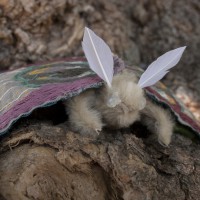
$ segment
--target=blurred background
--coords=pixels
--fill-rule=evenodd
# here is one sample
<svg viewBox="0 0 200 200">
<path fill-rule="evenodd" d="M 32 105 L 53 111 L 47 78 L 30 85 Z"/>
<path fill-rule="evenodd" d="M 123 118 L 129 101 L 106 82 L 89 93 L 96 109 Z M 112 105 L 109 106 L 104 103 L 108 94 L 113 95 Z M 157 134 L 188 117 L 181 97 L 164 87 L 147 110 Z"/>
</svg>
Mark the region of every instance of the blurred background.
<svg viewBox="0 0 200 200">
<path fill-rule="evenodd" d="M 159 56 L 168 51 L 181 46 L 188 46 L 180 62 L 167 76 L 163 81 L 167 86 L 173 90 L 174 94 L 183 100 L 186 105 L 194 114 L 196 119 L 200 121 L 200 0 L 169 0 L 165 1 L 155 0 L 96 0 L 35 0 L 0 0 L 0 71 L 15 69 L 28 64 L 51 60 L 71 56 L 83 56 L 81 45 L 84 27 L 86 26 L 90 28 L 106 41 L 111 48 L 113 52 L 123 59 L 128 65 L 137 65 L 145 68 Z"/>
</svg>

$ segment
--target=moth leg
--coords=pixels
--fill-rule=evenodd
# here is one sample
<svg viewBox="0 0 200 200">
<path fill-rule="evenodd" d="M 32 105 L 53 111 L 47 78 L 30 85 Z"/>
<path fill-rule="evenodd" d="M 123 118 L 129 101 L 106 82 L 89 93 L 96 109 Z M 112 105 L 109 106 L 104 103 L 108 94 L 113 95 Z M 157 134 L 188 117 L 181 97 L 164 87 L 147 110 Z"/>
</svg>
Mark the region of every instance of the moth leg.
<svg viewBox="0 0 200 200">
<path fill-rule="evenodd" d="M 91 135 L 93 136 L 97 135 L 101 132 L 103 125 L 101 118 L 101 116 L 99 112 L 93 108 L 95 106 L 93 106 L 95 99 L 95 94 L 93 90 L 89 90 L 82 93 L 81 94 L 70 99 L 65 102 L 66 108 L 67 114 L 68 112 L 69 118 L 70 128 L 74 131 L 83 134 Z"/>
<path fill-rule="evenodd" d="M 159 143 L 165 146 L 167 146 L 169 145 L 171 141 L 171 137 L 173 133 L 173 121 L 171 116 L 169 112 L 161 107 L 153 103 L 149 100 L 148 99 L 146 107 L 141 111 L 141 122 L 145 125 L 146 125 L 149 130 L 153 133 L 156 133 Z"/>
</svg>

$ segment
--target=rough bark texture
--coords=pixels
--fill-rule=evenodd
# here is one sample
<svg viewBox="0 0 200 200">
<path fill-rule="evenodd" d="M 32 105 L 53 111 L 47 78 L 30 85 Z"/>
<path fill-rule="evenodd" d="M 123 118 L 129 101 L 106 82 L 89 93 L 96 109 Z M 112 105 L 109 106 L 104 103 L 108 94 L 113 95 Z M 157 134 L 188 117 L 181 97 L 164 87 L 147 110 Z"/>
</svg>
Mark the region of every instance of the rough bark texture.
<svg viewBox="0 0 200 200">
<path fill-rule="evenodd" d="M 139 138 L 134 134 L 141 134 L 141 128 L 137 131 L 135 126 L 130 133 L 114 132 L 112 133 L 104 131 L 97 140 L 67 131 L 67 123 L 54 126 L 48 123 L 38 121 L 30 125 L 26 128 L 22 126 L 13 132 L 9 138 L 4 139 L 1 144 L 0 169 L 0 193 L 3 199 L 13 200 L 20 199 L 43 199 L 47 200 L 56 199 L 79 199 L 83 200 L 96 199 L 122 199 L 129 200 L 156 199 L 161 200 L 175 199 L 180 200 L 199 199 L 200 169 L 200 147 L 181 135 L 174 135 L 172 143 L 168 149 L 161 146 L 154 140 L 151 137 Z"/>
<path fill-rule="evenodd" d="M 146 134 L 146 130 L 141 127 L 132 127 L 131 131 L 124 133 L 120 131 L 112 133 L 104 131 L 97 140 L 67 131 L 67 123 L 52 125 L 43 120 L 32 121 L 28 119 L 18 124 L 18 128 L 12 131 L 10 136 L 1 140 L 0 147 L 0 199 L 12 200 L 21 199 L 100 199 L 123 199 L 127 200 L 156 199 L 198 200 L 200 192 L 200 149 L 199 145 L 180 135 L 174 135 L 170 148 L 164 148 Z M 26 64 L 69 56 L 83 55 L 80 44 L 84 26 L 89 26 L 103 38 L 104 38 L 114 52 L 131 64 L 147 65 L 164 52 L 177 47 L 187 45 L 187 50 L 181 62 L 166 79 L 166 83 L 179 95 L 184 89 L 197 107 L 200 94 L 200 64 L 199 50 L 200 42 L 199 38 L 200 32 L 200 5 L 199 0 L 170 0 L 166 1 L 154 0 L 144 0 L 140 1 L 126 0 L 122 1 L 116 0 L 109 1 L 103 0 L 99 1 L 47 0 L 0 0 L 0 70 L 14 69 Z"/>
</svg>

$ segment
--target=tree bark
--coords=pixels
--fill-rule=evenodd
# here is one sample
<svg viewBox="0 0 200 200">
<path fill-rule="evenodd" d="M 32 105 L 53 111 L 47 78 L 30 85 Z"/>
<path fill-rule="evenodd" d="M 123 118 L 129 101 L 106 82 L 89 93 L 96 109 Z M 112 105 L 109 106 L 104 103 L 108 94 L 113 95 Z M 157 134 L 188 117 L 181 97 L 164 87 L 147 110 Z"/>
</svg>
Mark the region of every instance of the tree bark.
<svg viewBox="0 0 200 200">
<path fill-rule="evenodd" d="M 147 136 L 139 138 L 135 135 L 141 134 L 141 128 L 133 127 L 130 132 L 125 132 L 117 131 L 115 132 L 103 131 L 97 139 L 93 139 L 67 130 L 67 123 L 60 124 L 55 126 L 45 122 L 41 122 L 33 123 L 32 121 L 26 129 L 23 124 L 16 128 L 9 137 L 5 138 L 1 141 L 0 168 L 0 193 L 3 199 L 10 200 L 23 199 L 43 199 L 47 200 L 58 199 L 81 199 L 85 200 L 94 199 L 123 199 L 127 200 L 156 199 L 161 200 L 175 199 L 180 200 L 199 199 L 200 185 L 200 150 L 199 145 L 194 143 L 189 139 L 178 134 L 174 134 L 171 145 L 167 148 L 163 147 L 155 140 Z"/>
</svg>

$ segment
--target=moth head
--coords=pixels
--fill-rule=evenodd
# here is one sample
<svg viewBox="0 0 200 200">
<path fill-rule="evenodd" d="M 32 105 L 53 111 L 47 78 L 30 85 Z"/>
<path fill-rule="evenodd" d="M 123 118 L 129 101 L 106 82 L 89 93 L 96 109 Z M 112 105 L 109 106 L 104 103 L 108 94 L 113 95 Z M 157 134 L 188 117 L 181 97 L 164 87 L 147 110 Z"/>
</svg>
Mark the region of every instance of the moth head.
<svg viewBox="0 0 200 200">
<path fill-rule="evenodd" d="M 124 71 L 124 72 L 114 77 L 112 83 L 112 87 L 111 89 L 107 88 L 106 97 L 106 99 L 108 107 L 114 107 L 119 104 L 122 103 L 132 110 L 141 110 L 145 107 L 146 103 L 146 101 L 143 89 L 137 85 L 137 79 L 135 75 L 135 74 Z"/>
</svg>

